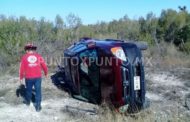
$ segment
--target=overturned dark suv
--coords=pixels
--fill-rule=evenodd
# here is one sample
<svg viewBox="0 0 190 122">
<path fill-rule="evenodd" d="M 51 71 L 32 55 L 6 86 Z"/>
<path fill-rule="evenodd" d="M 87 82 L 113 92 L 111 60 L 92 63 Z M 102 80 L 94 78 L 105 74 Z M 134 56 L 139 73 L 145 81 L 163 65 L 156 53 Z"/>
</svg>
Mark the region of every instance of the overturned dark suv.
<svg viewBox="0 0 190 122">
<path fill-rule="evenodd" d="M 144 66 L 143 66 L 141 50 L 145 50 L 147 48 L 146 45 L 139 44 L 131 41 L 126 41 L 111 39 L 106 39 L 102 40 L 87 38 L 83 38 L 64 51 L 64 66 L 61 66 L 59 71 L 55 74 L 52 77 L 53 82 L 58 86 L 69 92 L 72 97 L 80 100 L 96 104 L 101 104 L 102 102 L 106 102 L 110 103 L 120 110 L 139 110 L 144 107 L 145 101 L 145 87 Z"/>
</svg>

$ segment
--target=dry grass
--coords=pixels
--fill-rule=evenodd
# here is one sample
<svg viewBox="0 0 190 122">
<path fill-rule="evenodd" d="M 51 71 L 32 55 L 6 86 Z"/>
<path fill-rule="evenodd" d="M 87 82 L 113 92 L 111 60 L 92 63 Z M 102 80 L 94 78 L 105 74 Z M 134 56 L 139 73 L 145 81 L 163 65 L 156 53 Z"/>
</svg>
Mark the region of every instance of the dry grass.
<svg viewBox="0 0 190 122">
<path fill-rule="evenodd" d="M 60 111 L 63 109 L 59 107 L 65 105 L 63 100 L 71 99 L 63 94 L 62 95 L 62 91 L 57 90 L 52 86 L 51 81 L 43 81 L 44 85 L 42 86 L 46 85 L 43 92 L 44 100 L 47 103 L 49 103 L 48 99 L 52 98 L 56 100 L 52 101 L 56 104 L 51 105 L 47 104 L 47 108 L 45 107 L 44 106 L 45 111 L 43 111 L 49 113 L 48 117 L 53 115 L 51 114 L 61 114 L 56 116 L 60 117 L 60 119 L 55 118 L 54 122 L 55 121 L 65 121 L 82 122 L 80 121 L 87 122 L 91 121 L 94 122 L 155 122 L 182 122 L 189 121 L 190 117 L 181 117 L 181 116 L 176 109 L 172 109 L 169 113 L 166 107 L 166 110 L 160 110 L 157 108 L 163 108 L 162 103 L 160 107 L 156 103 L 152 103 L 152 105 L 148 109 L 140 111 L 140 112 L 135 114 L 131 114 L 125 113 L 126 114 L 121 114 L 115 111 L 107 105 L 103 105 L 97 108 L 97 115 L 86 115 L 85 113 L 75 112 L 74 113 L 66 111 Z M 153 58 L 150 60 L 154 69 L 164 68 L 166 70 L 167 70 L 171 68 L 182 67 L 190 67 L 190 56 L 178 51 L 175 46 L 166 44 L 160 44 L 160 50 L 156 47 L 151 47 L 146 51 L 145 52 L 145 57 L 149 58 Z M 9 89 L 1 89 L 0 92 L 0 97 L 4 96 L 4 101 L 5 101 L 11 105 L 13 105 L 21 102 L 16 97 L 14 93 L 16 83 L 18 79 L 9 80 L 13 77 L 5 77 L 1 80 L 3 85 L 3 86 L 7 86 L 4 84 L 7 83 L 9 87 L 7 87 Z M 8 68 L 7 72 L 2 72 L 1 75 L 8 74 L 14 74 L 18 75 L 18 72 L 19 64 L 14 65 L 10 66 L 12 68 Z M 48 47 L 53 50 L 51 51 L 50 55 L 58 56 L 62 54 L 62 49 L 60 49 L 57 54 L 57 52 L 53 52 L 55 47 L 51 46 L 53 47 Z M 189 78 L 187 73 L 186 75 L 181 77 L 187 77 L 187 87 L 189 84 Z M 162 89 L 164 87 L 160 87 L 158 91 L 155 93 L 159 93 L 159 91 L 163 92 Z M 77 104 L 79 102 L 74 100 L 73 104 Z M 11 106 L 10 109 L 14 109 L 15 106 Z M 86 103 L 81 105 L 83 105 L 83 107 L 86 106 Z M 148 88 L 152 89 L 154 88 L 149 86 Z M 47 116 L 45 116 L 41 118 L 45 118 Z M 177 107 L 178 106 L 174 106 L 174 108 Z M 4 82 L 4 81 L 8 81 L 9 82 Z M 49 109 L 48 107 L 50 107 L 50 111 Z M 12 84 L 12 86 L 9 85 Z"/>
<path fill-rule="evenodd" d="M 158 46 L 160 47 L 153 46 L 148 48 L 148 50 L 144 52 L 145 60 L 145 65 L 146 63 L 146 58 L 149 61 L 148 66 L 154 67 L 157 68 L 169 69 L 172 68 L 184 68 L 182 67 L 190 68 L 190 55 L 188 54 L 186 54 L 178 50 L 173 44 L 162 43 Z"/>
<path fill-rule="evenodd" d="M 154 104 L 150 107 L 137 113 L 133 114 L 126 113 L 124 114 L 119 113 L 115 111 L 114 111 L 107 106 L 101 106 L 98 113 L 98 119 L 95 120 L 98 122 L 186 122 L 190 120 L 190 118 L 187 116 L 182 116 L 177 109 L 177 106 L 169 109 L 172 109 L 170 110 L 167 108 L 165 108 L 165 110 L 161 111 L 156 108 L 161 108 L 158 104 L 158 106 Z M 172 112 L 169 112 L 170 111 Z"/>
</svg>

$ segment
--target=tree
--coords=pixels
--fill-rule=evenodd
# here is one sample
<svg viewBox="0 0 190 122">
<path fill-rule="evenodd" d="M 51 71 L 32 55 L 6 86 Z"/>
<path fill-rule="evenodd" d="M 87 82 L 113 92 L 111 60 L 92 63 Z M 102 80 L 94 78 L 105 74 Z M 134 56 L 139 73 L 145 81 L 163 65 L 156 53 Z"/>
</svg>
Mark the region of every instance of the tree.
<svg viewBox="0 0 190 122">
<path fill-rule="evenodd" d="M 53 27 L 54 29 L 53 23 L 45 21 L 45 19 L 43 16 L 41 19 L 37 24 L 38 39 L 40 41 L 49 41 L 53 39 L 53 32 L 52 34 L 53 31 Z"/>
<path fill-rule="evenodd" d="M 58 29 L 63 29 L 64 25 L 63 19 L 62 19 L 60 15 L 56 15 L 55 22 L 55 27 Z"/>
<path fill-rule="evenodd" d="M 66 25 L 70 28 L 76 28 L 80 26 L 81 24 L 82 26 L 82 23 L 81 18 L 72 13 L 70 13 L 66 18 L 67 24 L 69 25 Z"/>
<path fill-rule="evenodd" d="M 180 10 L 185 12 L 186 10 L 186 6 L 180 7 L 182 6 L 178 6 L 178 7 Z"/>
<path fill-rule="evenodd" d="M 70 13 L 66 18 L 66 20 L 68 25 L 67 25 L 70 32 L 70 40 L 74 40 L 74 39 L 78 40 L 80 38 L 79 35 L 79 30 L 80 32 L 79 28 L 82 24 L 81 18 L 80 18 L 72 13 Z"/>
</svg>

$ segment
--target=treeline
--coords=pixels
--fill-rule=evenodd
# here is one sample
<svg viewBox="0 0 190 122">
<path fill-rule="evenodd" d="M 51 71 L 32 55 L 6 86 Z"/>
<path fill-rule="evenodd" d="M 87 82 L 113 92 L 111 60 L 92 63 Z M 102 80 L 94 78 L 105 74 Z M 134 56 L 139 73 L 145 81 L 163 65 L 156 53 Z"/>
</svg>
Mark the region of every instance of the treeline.
<svg viewBox="0 0 190 122">
<path fill-rule="evenodd" d="M 57 15 L 54 22 L 49 21 L 42 17 L 40 20 L 28 19 L 24 16 L 18 17 L 7 17 L 4 15 L 0 15 L 0 66 L 7 66 L 19 60 L 19 55 L 23 50 L 23 45 L 27 42 L 40 42 L 41 44 L 50 43 L 59 44 L 56 46 L 60 46 L 60 43 L 54 43 L 57 42 L 61 42 L 62 46 L 67 47 L 74 41 L 82 37 L 103 38 L 114 38 L 128 40 L 142 41 L 146 41 L 151 46 L 158 45 L 163 42 L 173 44 L 181 51 L 185 53 L 189 53 L 190 49 L 190 15 L 186 8 L 187 7 L 179 7 L 178 11 L 170 9 L 162 11 L 159 17 L 157 17 L 152 13 L 148 13 L 145 17 L 141 17 L 138 19 L 129 19 L 127 15 L 122 18 L 118 20 L 114 20 L 110 22 L 98 22 L 92 25 L 83 25 L 81 18 L 73 14 L 69 14 L 64 21 L 61 16 Z"/>
</svg>

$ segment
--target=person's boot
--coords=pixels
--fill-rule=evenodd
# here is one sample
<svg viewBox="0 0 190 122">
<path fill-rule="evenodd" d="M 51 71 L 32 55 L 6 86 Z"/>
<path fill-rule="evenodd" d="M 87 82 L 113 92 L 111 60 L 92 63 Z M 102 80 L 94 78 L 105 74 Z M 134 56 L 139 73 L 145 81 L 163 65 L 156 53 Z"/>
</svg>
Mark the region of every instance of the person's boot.
<svg viewBox="0 0 190 122">
<path fill-rule="evenodd" d="M 24 100 L 23 103 L 28 106 L 30 106 L 30 101 Z"/>
<path fill-rule="evenodd" d="M 35 106 L 36 112 L 40 112 L 42 108 L 40 104 L 38 104 Z"/>
</svg>

